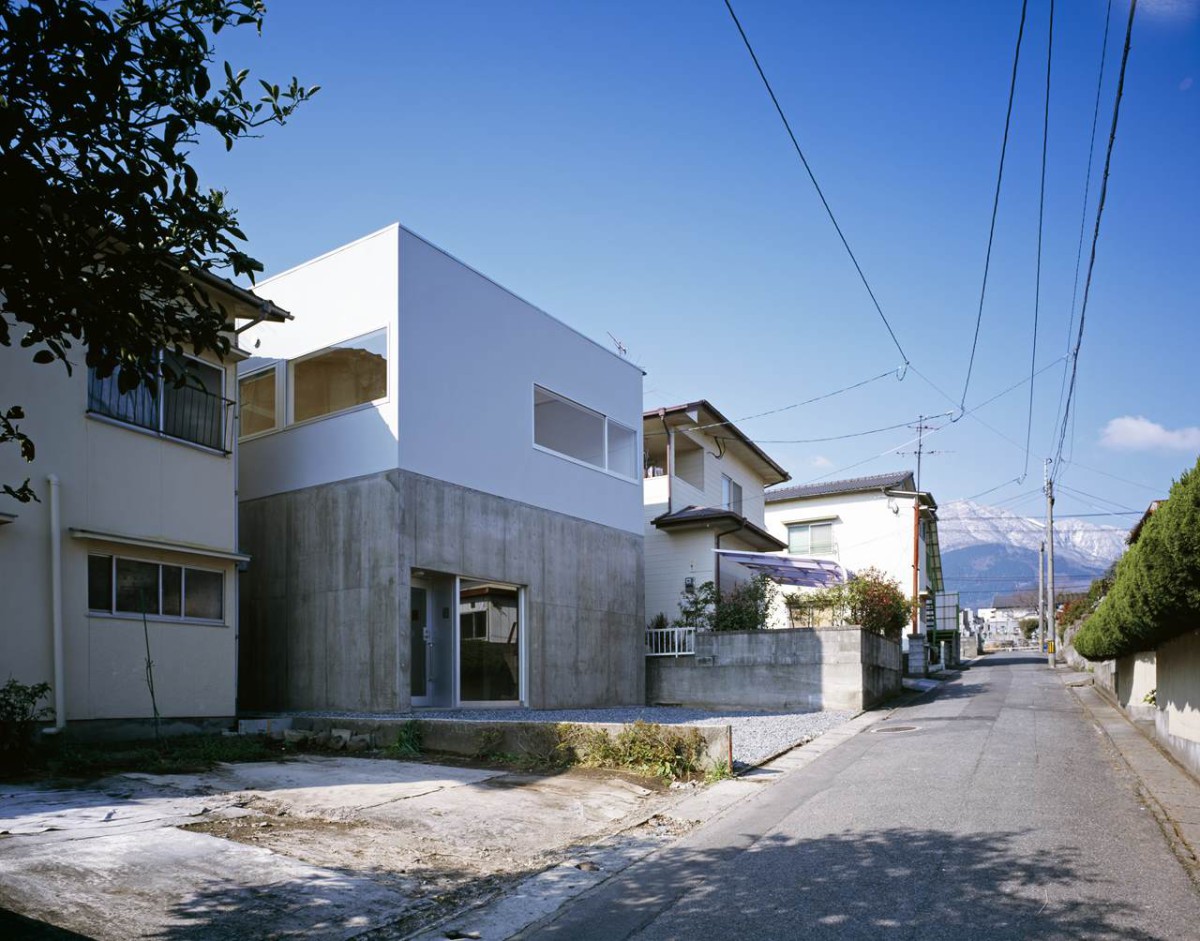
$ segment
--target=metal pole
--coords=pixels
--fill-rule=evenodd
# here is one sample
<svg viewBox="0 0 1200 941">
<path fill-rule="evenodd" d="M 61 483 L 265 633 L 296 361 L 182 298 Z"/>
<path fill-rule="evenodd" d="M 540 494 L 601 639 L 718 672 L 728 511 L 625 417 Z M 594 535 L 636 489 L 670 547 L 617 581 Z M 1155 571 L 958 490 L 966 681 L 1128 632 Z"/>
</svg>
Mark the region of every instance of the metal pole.
<svg viewBox="0 0 1200 941">
<path fill-rule="evenodd" d="M 1046 486 L 1047 508 L 1047 569 L 1048 589 L 1047 604 L 1048 608 L 1047 615 L 1048 631 L 1051 644 L 1048 654 L 1048 665 L 1052 668 L 1056 667 L 1057 653 L 1056 646 L 1057 642 L 1056 625 L 1056 600 L 1054 571 L 1053 490 L 1053 480 L 1048 480 Z"/>
<path fill-rule="evenodd" d="M 1045 624 L 1045 605 L 1044 586 L 1045 552 L 1046 548 L 1045 539 L 1040 543 L 1039 552 L 1038 595 L 1038 634 L 1039 644 L 1042 650 L 1048 650 L 1045 644 L 1046 639 Z"/>
</svg>

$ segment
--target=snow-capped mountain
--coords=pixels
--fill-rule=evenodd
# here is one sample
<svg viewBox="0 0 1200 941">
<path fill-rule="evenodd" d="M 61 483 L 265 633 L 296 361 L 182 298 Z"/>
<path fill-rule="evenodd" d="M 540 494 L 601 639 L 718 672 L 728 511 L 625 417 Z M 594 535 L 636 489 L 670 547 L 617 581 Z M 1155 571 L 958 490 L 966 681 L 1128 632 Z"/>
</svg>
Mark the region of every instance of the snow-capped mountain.
<svg viewBox="0 0 1200 941">
<path fill-rule="evenodd" d="M 1042 520 L 1023 517 L 1001 508 L 961 500 L 942 504 L 938 511 L 938 529 L 947 591 L 960 591 L 964 608 L 991 605 L 991 596 L 1035 587 L 1037 583 L 1038 552 L 1044 537 Z M 1055 558 L 1056 582 L 1060 587 L 1083 588 L 1103 571 L 1124 552 L 1127 531 L 1070 517 L 1055 521 Z"/>
</svg>

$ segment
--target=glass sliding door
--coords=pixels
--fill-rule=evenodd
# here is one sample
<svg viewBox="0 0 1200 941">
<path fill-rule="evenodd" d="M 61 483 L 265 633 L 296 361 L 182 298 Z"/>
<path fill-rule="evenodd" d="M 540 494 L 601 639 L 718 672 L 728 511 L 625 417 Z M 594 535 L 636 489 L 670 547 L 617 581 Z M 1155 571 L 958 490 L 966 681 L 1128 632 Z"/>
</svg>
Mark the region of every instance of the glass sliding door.
<svg viewBox="0 0 1200 941">
<path fill-rule="evenodd" d="M 521 600 L 519 587 L 495 582 L 460 579 L 459 588 L 458 621 L 459 701 L 463 703 L 517 705 L 521 700 Z"/>
</svg>

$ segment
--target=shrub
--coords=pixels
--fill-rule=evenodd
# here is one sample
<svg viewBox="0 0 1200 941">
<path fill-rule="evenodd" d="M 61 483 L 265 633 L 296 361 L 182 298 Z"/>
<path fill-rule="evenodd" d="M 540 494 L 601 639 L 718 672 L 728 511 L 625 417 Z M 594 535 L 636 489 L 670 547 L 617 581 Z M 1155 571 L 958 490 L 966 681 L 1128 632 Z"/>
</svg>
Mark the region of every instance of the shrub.
<svg viewBox="0 0 1200 941">
<path fill-rule="evenodd" d="M 39 706 L 40 702 L 48 697 L 51 688 L 48 683 L 25 685 L 11 677 L 0 690 L 0 765 L 19 766 L 25 762 L 34 744 L 34 736 L 39 723 L 53 717 L 53 709 L 48 706 Z"/>
<path fill-rule="evenodd" d="M 619 768 L 668 779 L 682 778 L 698 772 L 705 749 L 703 737 L 697 729 L 677 729 L 640 720 L 620 730 L 615 737 L 602 728 L 568 724 L 558 726 L 561 747 L 570 753 L 575 762 L 586 767 Z"/>
<path fill-rule="evenodd" d="M 817 626 L 817 620 L 829 620 L 828 626 L 857 625 L 868 631 L 892 640 L 898 640 L 909 621 L 911 613 L 910 602 L 897 581 L 876 568 L 869 567 L 857 573 L 846 583 L 819 590 L 789 595 L 786 601 L 794 623 L 798 622 L 803 626 Z"/>
<path fill-rule="evenodd" d="M 778 592 L 776 584 L 766 575 L 756 575 L 747 582 L 739 583 L 727 592 L 718 592 L 713 581 L 706 581 L 691 593 L 684 593 L 679 603 L 680 617 L 673 622 L 673 626 L 718 631 L 748 631 L 765 629 Z"/>
<path fill-rule="evenodd" d="M 1138 539 L 1118 562 L 1111 587 L 1073 638 L 1076 651 L 1089 660 L 1104 660 L 1157 647 L 1161 643 L 1193 630 L 1200 621 L 1200 461 L 1173 484 L 1169 496 L 1148 519 Z"/>
<path fill-rule="evenodd" d="M 397 740 L 387 748 L 390 756 L 400 758 L 417 757 L 421 756 L 422 742 L 422 735 L 420 727 L 416 720 L 408 720 L 399 727 Z"/>
</svg>

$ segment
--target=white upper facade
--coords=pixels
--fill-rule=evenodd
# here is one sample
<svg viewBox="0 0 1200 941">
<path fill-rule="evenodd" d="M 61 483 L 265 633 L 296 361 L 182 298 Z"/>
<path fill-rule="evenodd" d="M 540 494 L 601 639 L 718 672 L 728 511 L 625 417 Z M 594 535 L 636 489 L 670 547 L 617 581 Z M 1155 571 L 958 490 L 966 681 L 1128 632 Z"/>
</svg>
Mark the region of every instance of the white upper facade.
<svg viewBox="0 0 1200 941">
<path fill-rule="evenodd" d="M 905 594 L 911 595 L 913 582 L 913 545 L 914 513 L 912 497 L 889 496 L 888 490 L 913 491 L 910 478 L 896 486 L 818 494 L 783 499 L 768 493 L 765 514 L 767 531 L 788 544 L 788 554 L 833 559 L 852 573 L 873 566 L 897 581 Z M 925 533 L 928 522 L 922 521 L 918 551 L 920 570 L 919 591 L 930 590 Z"/>
<path fill-rule="evenodd" d="M 398 468 L 630 532 L 640 532 L 641 370 L 400 226 L 393 225 L 261 283 L 257 292 L 291 311 L 294 320 L 281 327 L 267 323 L 248 331 L 243 343 L 255 356 L 238 370 L 244 396 L 239 499 L 246 500 Z"/>
</svg>

